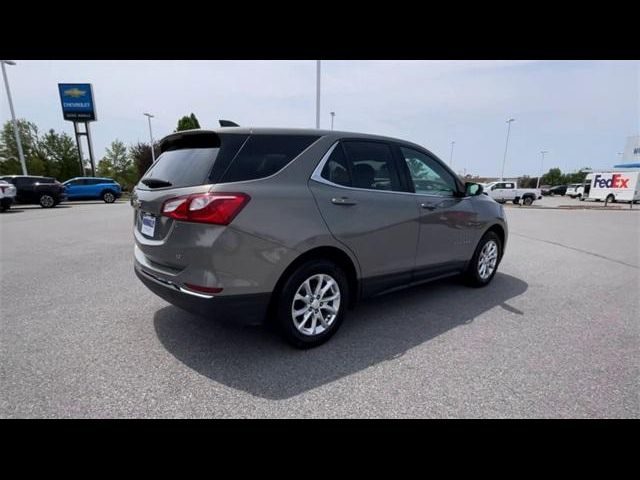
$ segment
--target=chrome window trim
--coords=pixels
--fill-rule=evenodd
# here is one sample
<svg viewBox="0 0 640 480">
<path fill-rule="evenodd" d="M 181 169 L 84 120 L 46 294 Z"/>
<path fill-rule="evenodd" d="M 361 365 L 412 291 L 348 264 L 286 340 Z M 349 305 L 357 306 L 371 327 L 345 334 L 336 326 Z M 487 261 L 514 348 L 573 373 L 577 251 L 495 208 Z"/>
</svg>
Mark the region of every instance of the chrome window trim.
<svg viewBox="0 0 640 480">
<path fill-rule="evenodd" d="M 362 191 L 401 195 L 422 196 L 445 199 L 454 198 L 458 198 L 463 199 L 470 198 L 470 196 L 458 197 L 454 195 L 448 196 L 437 195 L 425 193 L 413 192 L 395 191 L 372 189 L 344 186 L 330 181 L 321 176 L 321 173 L 326 163 L 336 147 L 340 143 L 340 139 L 333 144 L 321 159 L 317 166 L 310 177 L 311 180 L 337 188 L 355 191 Z"/>
</svg>

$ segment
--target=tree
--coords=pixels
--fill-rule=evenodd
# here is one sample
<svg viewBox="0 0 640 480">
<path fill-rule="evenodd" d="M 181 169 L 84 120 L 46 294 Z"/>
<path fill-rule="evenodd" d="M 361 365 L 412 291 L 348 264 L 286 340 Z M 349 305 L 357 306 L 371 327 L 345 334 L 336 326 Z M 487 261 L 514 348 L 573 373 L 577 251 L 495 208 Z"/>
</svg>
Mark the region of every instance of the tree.
<svg viewBox="0 0 640 480">
<path fill-rule="evenodd" d="M 52 128 L 38 142 L 37 154 L 42 158 L 45 170 L 45 175 L 56 177 L 60 182 L 77 176 L 82 175 L 77 147 L 72 137 L 65 132 L 58 134 Z"/>
<path fill-rule="evenodd" d="M 559 168 L 551 168 L 547 173 L 542 176 L 541 180 L 541 184 L 553 186 L 559 185 L 563 184 L 564 180 L 564 176 Z"/>
<path fill-rule="evenodd" d="M 36 125 L 23 119 L 17 120 L 19 134 L 27 167 L 30 174 L 39 175 L 44 174 L 44 168 L 40 155 L 36 155 L 36 150 L 38 146 L 38 129 Z M 0 171 L 4 174 L 22 174 L 22 172 L 17 145 L 15 139 L 13 123 L 6 120 L 0 133 Z"/>
<path fill-rule="evenodd" d="M 107 176 L 113 178 L 127 190 L 130 190 L 137 181 L 137 173 L 133 162 L 128 154 L 127 148 L 122 141 L 116 139 L 112 142 L 110 147 L 106 149 L 106 153 L 102 160 L 98 163 L 98 174 L 102 176 Z"/>
<path fill-rule="evenodd" d="M 201 128 L 199 122 L 196 117 L 192 112 L 189 116 L 184 116 L 178 120 L 176 132 L 181 131 Z"/>
<path fill-rule="evenodd" d="M 137 179 L 140 179 L 146 172 L 152 164 L 153 161 L 150 144 L 141 142 L 129 147 L 130 156 L 136 169 Z M 155 148 L 156 159 L 159 154 L 157 150 L 157 144 Z"/>
<path fill-rule="evenodd" d="M 44 136 L 40 136 L 38 128 L 34 123 L 22 119 L 17 122 L 28 172 L 32 175 L 41 175 L 54 177 L 61 181 L 81 174 L 77 148 L 72 137 L 65 132 L 58 134 L 51 128 Z M 7 121 L 0 132 L 0 174 L 22 174 L 17 146 L 14 135 L 12 122 Z"/>
</svg>

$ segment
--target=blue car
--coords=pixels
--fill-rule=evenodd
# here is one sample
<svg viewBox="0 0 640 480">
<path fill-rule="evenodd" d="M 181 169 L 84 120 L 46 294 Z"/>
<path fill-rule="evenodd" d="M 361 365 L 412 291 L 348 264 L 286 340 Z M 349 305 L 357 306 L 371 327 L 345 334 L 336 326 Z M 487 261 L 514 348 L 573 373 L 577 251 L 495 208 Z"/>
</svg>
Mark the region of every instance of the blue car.
<svg viewBox="0 0 640 480">
<path fill-rule="evenodd" d="M 102 199 L 106 203 L 112 203 L 121 196 L 122 192 L 121 186 L 114 179 L 99 177 L 77 177 L 68 180 L 63 183 L 68 200 Z"/>
</svg>

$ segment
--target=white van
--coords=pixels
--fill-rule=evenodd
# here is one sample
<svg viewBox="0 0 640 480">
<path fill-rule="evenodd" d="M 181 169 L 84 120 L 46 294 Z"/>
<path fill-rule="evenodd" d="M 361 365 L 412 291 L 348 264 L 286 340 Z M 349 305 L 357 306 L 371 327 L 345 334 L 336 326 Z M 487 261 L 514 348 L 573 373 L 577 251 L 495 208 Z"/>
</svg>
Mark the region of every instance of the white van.
<svg viewBox="0 0 640 480">
<path fill-rule="evenodd" d="M 640 169 L 620 169 L 616 170 L 594 172 L 590 173 L 586 176 L 584 184 L 584 192 L 581 198 L 588 200 L 616 202 L 632 202 L 637 203 L 640 199 Z"/>
</svg>

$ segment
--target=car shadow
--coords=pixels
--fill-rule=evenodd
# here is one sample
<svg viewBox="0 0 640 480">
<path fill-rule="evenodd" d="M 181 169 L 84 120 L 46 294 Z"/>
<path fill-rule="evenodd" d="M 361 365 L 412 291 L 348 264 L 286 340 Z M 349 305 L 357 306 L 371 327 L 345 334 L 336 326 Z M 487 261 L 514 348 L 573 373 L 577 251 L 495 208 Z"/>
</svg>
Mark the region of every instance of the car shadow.
<svg viewBox="0 0 640 480">
<path fill-rule="evenodd" d="M 480 289 L 465 287 L 458 279 L 447 279 L 367 300 L 349 313 L 341 328 L 330 341 L 314 349 L 303 351 L 292 348 L 268 329 L 260 327 L 239 327 L 194 316 L 170 305 L 154 314 L 154 324 L 159 340 L 172 355 L 191 369 L 215 381 L 256 396 L 271 399 L 286 399 L 360 371 L 378 363 L 398 358 L 410 349 L 426 342 L 457 326 L 470 323 L 481 314 L 497 306 L 519 316 L 524 312 L 506 304 L 509 300 L 524 293 L 528 287 L 527 283 L 510 275 L 498 273 L 490 285 Z"/>
</svg>

